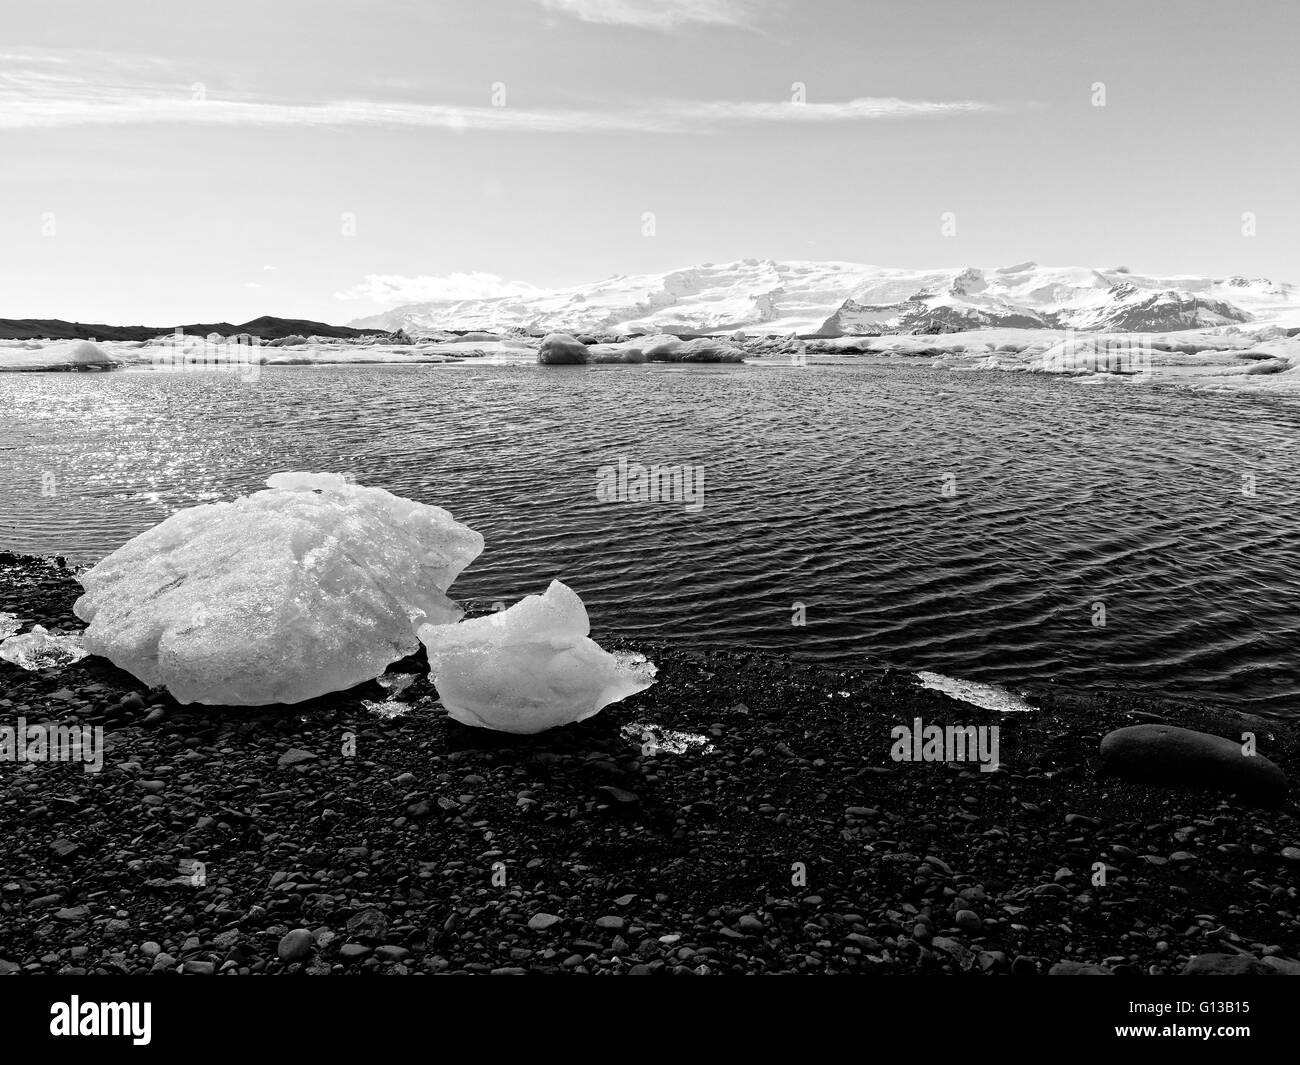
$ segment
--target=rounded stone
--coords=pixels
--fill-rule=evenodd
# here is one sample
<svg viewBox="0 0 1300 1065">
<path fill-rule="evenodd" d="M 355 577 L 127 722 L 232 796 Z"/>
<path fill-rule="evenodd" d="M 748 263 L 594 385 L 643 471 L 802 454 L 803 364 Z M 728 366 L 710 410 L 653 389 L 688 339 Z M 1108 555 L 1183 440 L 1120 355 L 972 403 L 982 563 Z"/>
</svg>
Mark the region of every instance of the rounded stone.
<svg viewBox="0 0 1300 1065">
<path fill-rule="evenodd" d="M 312 934 L 306 929 L 298 928 L 292 930 L 283 936 L 278 945 L 277 952 L 280 960 L 288 964 L 305 960 L 310 954 L 312 946 Z"/>
<path fill-rule="evenodd" d="M 1100 744 L 1101 771 L 1135 783 L 1163 786 L 1184 786 L 1231 791 L 1265 806 L 1279 806 L 1287 800 L 1287 781 L 1282 769 L 1261 754 L 1245 754 L 1240 742 L 1201 732 L 1167 725 L 1141 724 L 1114 730 L 1105 736 Z"/>
</svg>

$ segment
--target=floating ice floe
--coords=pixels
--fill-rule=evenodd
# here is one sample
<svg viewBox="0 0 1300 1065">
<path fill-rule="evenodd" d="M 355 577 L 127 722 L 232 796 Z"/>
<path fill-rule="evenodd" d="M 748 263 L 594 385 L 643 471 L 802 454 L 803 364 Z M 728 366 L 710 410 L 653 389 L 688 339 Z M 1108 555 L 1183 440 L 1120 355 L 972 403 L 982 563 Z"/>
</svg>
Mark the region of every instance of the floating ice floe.
<svg viewBox="0 0 1300 1065">
<path fill-rule="evenodd" d="M 463 623 L 421 626 L 417 633 L 427 649 L 431 677 L 450 716 L 464 724 L 520 734 L 530 734 L 588 718 L 606 706 L 651 686 L 657 668 L 640 654 L 609 654 L 588 637 L 590 620 L 578 594 L 556 579 L 543 595 L 530 595 L 504 611 Z"/>
<path fill-rule="evenodd" d="M 51 634 L 42 626 L 35 624 L 30 632 L 19 635 L 10 635 L 0 642 L 0 658 L 24 669 L 31 671 L 65 667 L 87 657 L 89 652 L 84 648 L 82 635 L 61 635 Z"/>
<path fill-rule="evenodd" d="M 121 365 L 121 361 L 110 357 L 103 348 L 96 344 L 85 341 L 55 341 L 43 344 L 36 343 L 17 350 L 0 350 L 0 371 L 77 371 L 110 370 Z"/>
<path fill-rule="evenodd" d="M 389 664 L 419 649 L 414 630 L 419 624 L 455 622 L 463 612 L 443 593 L 483 548 L 483 538 L 443 509 L 351 483 L 336 474 L 282 473 L 268 478 L 269 489 L 227 502 L 183 509 L 129 542 L 79 577 L 86 590 L 73 609 L 88 624 L 84 645 L 152 686 L 164 685 L 179 702 L 224 705 L 295 703 L 378 678 Z"/>
<path fill-rule="evenodd" d="M 568 334 L 552 333 L 544 337 L 538 349 L 537 362 L 541 365 L 564 365 L 585 364 L 590 358 L 587 346 Z"/>
<path fill-rule="evenodd" d="M 1035 708 L 1014 693 L 998 686 L 965 680 L 927 671 L 917 672 L 923 688 L 939 691 L 954 699 L 989 710 L 1004 712 L 1016 712 L 1031 711 Z"/>
</svg>

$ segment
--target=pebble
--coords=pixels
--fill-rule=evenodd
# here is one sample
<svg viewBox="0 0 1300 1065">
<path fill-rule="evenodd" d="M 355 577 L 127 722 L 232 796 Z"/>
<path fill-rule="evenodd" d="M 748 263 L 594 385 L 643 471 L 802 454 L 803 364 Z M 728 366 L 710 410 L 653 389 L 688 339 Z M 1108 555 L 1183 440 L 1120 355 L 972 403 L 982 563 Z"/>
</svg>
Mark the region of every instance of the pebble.
<svg viewBox="0 0 1300 1065">
<path fill-rule="evenodd" d="M 534 931 L 545 931 L 558 924 L 562 921 L 562 918 L 556 915 L 542 912 L 534 914 L 528 921 L 528 928 Z"/>
<path fill-rule="evenodd" d="M 387 919 L 381 911 L 373 908 L 368 908 L 353 916 L 347 921 L 346 928 L 351 935 L 361 938 L 379 939 L 386 933 L 388 925 Z"/>
<path fill-rule="evenodd" d="M 1192 957 L 1182 971 L 1182 975 L 1278 975 L 1279 971 L 1263 961 L 1247 955 L 1209 953 Z"/>
<path fill-rule="evenodd" d="M 911 688 L 874 689 L 868 672 L 720 652 L 697 656 L 663 651 L 660 685 L 638 697 L 647 719 L 697 732 L 708 726 L 716 750 L 647 760 L 602 719 L 519 742 L 493 742 L 431 713 L 376 724 L 348 692 L 325 698 L 311 712 L 238 714 L 175 705 L 161 692 L 124 704 L 120 677 L 93 661 L 50 679 L 5 673 L 0 708 L 14 716 L 48 704 L 47 689 L 66 686 L 83 721 L 111 720 L 105 773 L 14 773 L 0 778 L 0 815 L 12 827 L 0 889 L 0 971 L 39 972 L 328 972 L 665 974 L 986 972 L 1022 974 L 1107 969 L 1122 975 L 1179 972 L 1193 952 L 1249 947 L 1254 959 L 1222 965 L 1293 973 L 1300 934 L 1276 915 L 1294 909 L 1290 871 L 1300 859 L 1294 823 L 1213 793 L 1154 796 L 1080 772 L 1085 748 L 1138 702 L 1121 691 L 1079 730 L 1051 707 L 1015 723 L 1029 757 L 993 781 L 956 768 L 935 774 L 862 769 L 873 754 L 849 720 L 880 724 Z M 782 817 L 799 826 L 800 845 L 815 862 L 813 887 L 790 888 Z M 1296 731 L 1283 722 L 1259 732 L 1282 764 L 1294 764 Z M 208 885 L 178 882 L 178 863 L 192 855 L 208 864 Z M 719 683 L 755 708 L 743 714 L 712 697 Z M 291 750 L 310 755 L 289 774 L 267 774 Z M 338 733 L 356 728 L 356 756 L 338 757 Z M 1197 710 L 1194 719 L 1232 735 L 1227 717 Z M 1105 889 L 1088 883 L 1099 859 L 1111 865 Z M 166 719 L 161 728 L 141 729 L 139 717 L 152 709 Z M 507 882 L 493 882 L 492 861 L 501 860 Z M 641 795 L 629 804 L 602 787 Z M 1164 869 L 1137 859 L 1170 855 Z M 1197 878 L 1178 875 L 1193 855 Z M 78 592 L 69 577 L 64 611 Z M 951 848 L 952 864 L 930 851 Z M 741 764 L 757 748 L 767 757 Z M 853 700 L 824 698 L 845 689 Z"/>
<path fill-rule="evenodd" d="M 313 944 L 311 932 L 303 928 L 297 928 L 290 931 L 283 936 L 278 944 L 277 953 L 281 961 L 287 964 L 304 961 L 310 956 Z"/>
</svg>

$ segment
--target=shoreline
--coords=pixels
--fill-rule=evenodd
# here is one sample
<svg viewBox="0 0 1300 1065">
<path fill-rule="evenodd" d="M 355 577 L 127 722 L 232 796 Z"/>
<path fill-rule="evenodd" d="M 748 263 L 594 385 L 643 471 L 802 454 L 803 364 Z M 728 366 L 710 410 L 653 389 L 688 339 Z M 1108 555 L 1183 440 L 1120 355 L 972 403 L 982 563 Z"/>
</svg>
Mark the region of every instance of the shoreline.
<svg viewBox="0 0 1300 1065">
<path fill-rule="evenodd" d="M 1157 383 L 1201 391 L 1294 396 L 1300 388 L 1300 335 L 1260 325 L 1260 334 L 1203 329 L 1143 333 L 1071 331 L 1030 328 L 984 328 L 931 334 L 893 333 L 802 338 L 768 335 L 734 342 L 722 334 L 700 334 L 693 343 L 712 343 L 717 350 L 690 354 L 657 353 L 641 359 L 639 345 L 668 337 L 607 337 L 610 343 L 594 343 L 578 365 L 590 368 L 661 363 L 672 366 L 767 365 L 832 365 L 899 360 L 925 360 L 930 368 L 959 372 L 987 371 L 1061 377 L 1088 383 L 1142 385 Z M 145 368 L 167 373 L 230 372 L 246 382 L 255 381 L 264 366 L 483 366 L 558 365 L 540 362 L 539 339 L 487 334 L 393 342 L 369 337 L 364 342 L 333 337 L 296 337 L 296 346 L 244 345 L 214 334 L 215 339 L 193 336 L 142 341 L 0 340 L 0 373 L 99 372 Z M 639 358 L 622 357 L 634 347 Z"/>
<path fill-rule="evenodd" d="M 1152 719 L 1227 736 L 1255 729 L 1260 750 L 1293 778 L 1300 772 L 1300 725 L 1121 691 L 1084 695 L 1047 685 L 1026 689 L 1033 711 L 1002 714 L 952 700 L 899 671 L 819 666 L 775 655 L 704 649 L 690 652 L 637 642 L 659 669 L 657 684 L 580 724 L 526 738 L 470 729 L 448 720 L 415 657 L 389 668 L 420 675 L 402 700 L 422 704 L 405 715 L 382 719 L 361 704 L 386 698 L 377 682 L 288 708 L 184 708 L 94 656 L 58 671 L 27 672 L 0 661 L 0 725 L 25 721 L 102 726 L 107 749 L 100 774 L 71 763 L 0 763 L 0 792 L 10 869 L 0 880 L 0 971 L 55 973 L 503 972 L 718 973 L 732 972 L 1043 973 L 1084 965 L 1119 973 L 1181 973 L 1197 955 L 1231 955 L 1238 970 L 1300 973 L 1300 865 L 1281 852 L 1300 845 L 1296 807 L 1262 811 L 1227 793 L 1145 786 L 1097 776 L 1099 739 L 1112 729 Z M 70 609 L 80 587 L 61 561 L 0 553 L 0 607 L 53 629 L 80 629 Z M 972 763 L 892 762 L 890 728 L 914 722 L 999 727 L 1001 770 L 984 774 Z M 646 723 L 703 737 L 712 747 L 647 753 L 622 728 Z M 633 649 L 601 632 L 607 650 Z"/>
</svg>

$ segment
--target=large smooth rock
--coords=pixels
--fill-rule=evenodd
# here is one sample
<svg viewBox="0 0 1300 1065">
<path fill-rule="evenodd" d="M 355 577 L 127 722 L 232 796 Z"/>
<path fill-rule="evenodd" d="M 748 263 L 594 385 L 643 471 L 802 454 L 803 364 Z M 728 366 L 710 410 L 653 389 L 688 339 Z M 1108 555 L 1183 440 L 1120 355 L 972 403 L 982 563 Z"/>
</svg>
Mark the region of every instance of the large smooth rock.
<svg viewBox="0 0 1300 1065">
<path fill-rule="evenodd" d="M 1109 968 L 1100 965 L 1075 961 L 1063 961 L 1053 964 L 1049 971 L 1048 976 L 1080 976 L 1103 975 L 1109 976 L 1114 974 Z"/>
<path fill-rule="evenodd" d="M 588 718 L 610 704 L 651 686 L 656 668 L 641 655 L 607 653 L 589 638 L 589 617 L 578 595 L 556 579 L 543 595 L 530 595 L 506 610 L 459 624 L 423 625 L 417 634 L 429 653 L 430 675 L 450 717 L 465 724 L 518 734 L 529 734 Z"/>
<path fill-rule="evenodd" d="M 483 536 L 456 522 L 446 510 L 347 482 L 336 474 L 281 473 L 266 481 L 270 488 L 228 503 L 206 504 L 182 510 L 133 539 L 79 577 L 85 590 L 73 609 L 88 624 L 82 644 L 152 686 L 163 685 L 182 703 L 245 705 L 295 703 L 381 676 L 389 664 L 419 649 L 414 628 L 427 622 L 452 622 L 463 612 L 443 593 L 483 548 Z"/>
<path fill-rule="evenodd" d="M 1202 732 L 1161 724 L 1140 724 L 1111 731 L 1100 741 L 1101 771 L 1137 783 L 1165 786 L 1187 786 L 1231 791 L 1266 806 L 1283 804 L 1287 797 L 1287 780 L 1282 770 L 1263 755 L 1244 755 L 1241 743 Z"/>
<path fill-rule="evenodd" d="M 1186 965 L 1180 975 L 1207 975 L 1211 976 L 1234 975 L 1280 975 L 1278 970 L 1251 956 L 1210 953 L 1194 956 Z"/>
<path fill-rule="evenodd" d="M 537 361 L 539 365 L 576 365 L 585 364 L 589 358 L 588 348 L 575 338 L 567 334 L 552 333 L 543 338 L 538 350 Z"/>
</svg>

